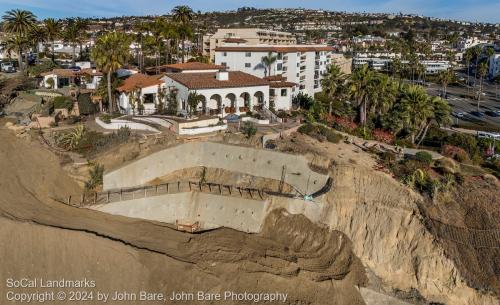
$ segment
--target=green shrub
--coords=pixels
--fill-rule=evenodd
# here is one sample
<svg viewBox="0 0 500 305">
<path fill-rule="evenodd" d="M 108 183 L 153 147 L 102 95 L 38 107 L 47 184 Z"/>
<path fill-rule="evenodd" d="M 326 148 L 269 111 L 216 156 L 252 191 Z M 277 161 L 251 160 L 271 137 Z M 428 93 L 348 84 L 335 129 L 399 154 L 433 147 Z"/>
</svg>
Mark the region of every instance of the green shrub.
<svg viewBox="0 0 500 305">
<path fill-rule="evenodd" d="M 99 110 L 99 106 L 95 104 L 92 102 L 90 94 L 80 94 L 77 99 L 78 103 L 79 110 L 81 115 L 89 115 L 97 113 Z"/>
<path fill-rule="evenodd" d="M 73 102 L 71 98 L 66 96 L 58 96 L 54 98 L 53 103 L 55 109 L 67 109 L 69 112 L 73 107 Z"/>
<path fill-rule="evenodd" d="M 102 114 L 100 117 L 101 121 L 102 121 L 107 124 L 110 124 L 111 122 L 112 117 L 110 115 L 106 114 Z"/>
<path fill-rule="evenodd" d="M 247 138 L 249 138 L 255 135 L 257 131 L 257 129 L 254 125 L 253 123 L 249 122 L 245 122 L 243 126 L 242 125 L 242 130 L 243 134 L 245 134 Z"/>
<path fill-rule="evenodd" d="M 420 151 L 415 154 L 416 161 L 417 160 L 427 165 L 428 167 L 432 162 L 432 155 L 429 153 L 425 151 Z"/>
<path fill-rule="evenodd" d="M 320 141 L 326 140 L 332 143 L 338 143 L 342 140 L 343 136 L 335 132 L 330 128 L 326 127 L 322 125 L 316 125 L 309 123 L 307 123 L 299 127 L 298 132 L 305 134 L 314 138 Z"/>
<path fill-rule="evenodd" d="M 97 163 L 98 164 L 94 164 L 89 170 L 90 179 L 86 182 L 85 183 L 85 189 L 88 190 L 93 190 L 97 188 L 99 186 L 103 184 L 103 180 L 104 166 Z"/>
</svg>

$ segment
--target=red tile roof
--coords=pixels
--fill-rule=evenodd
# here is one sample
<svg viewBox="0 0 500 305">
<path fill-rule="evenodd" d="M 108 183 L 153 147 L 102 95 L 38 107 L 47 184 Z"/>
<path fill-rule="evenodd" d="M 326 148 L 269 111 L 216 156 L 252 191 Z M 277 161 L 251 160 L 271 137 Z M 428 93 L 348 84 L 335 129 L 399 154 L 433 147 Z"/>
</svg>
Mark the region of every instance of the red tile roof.
<svg viewBox="0 0 500 305">
<path fill-rule="evenodd" d="M 54 69 L 51 71 L 45 72 L 40 74 L 41 76 L 54 75 L 61 77 L 76 77 L 78 73 L 78 72 L 75 71 L 70 69 Z"/>
<path fill-rule="evenodd" d="M 302 46 L 233 46 L 222 46 L 215 49 L 216 52 L 220 51 L 231 52 L 279 52 L 283 53 L 292 52 L 296 52 L 319 51 L 334 51 L 334 48 L 331 46 L 321 46 L 306 45 Z"/>
<path fill-rule="evenodd" d="M 147 75 L 139 73 L 136 73 L 124 80 L 121 86 L 117 88 L 118 91 L 123 92 L 129 92 L 137 88 L 144 88 L 157 85 L 159 85 L 164 82 L 163 81 L 159 79 L 160 75 L 152 76 Z"/>
<path fill-rule="evenodd" d="M 103 73 L 100 71 L 95 69 L 87 68 L 81 70 L 80 73 L 85 74 L 92 76 L 103 76 Z"/>
<path fill-rule="evenodd" d="M 205 63 L 197 62 L 188 62 L 186 63 L 181 63 L 165 65 L 161 66 L 161 68 L 164 68 L 169 69 L 173 71 L 178 71 L 199 70 L 219 70 L 224 68 L 224 66 Z"/>
<path fill-rule="evenodd" d="M 226 88 L 261 86 L 269 85 L 269 82 L 261 78 L 239 71 L 226 72 L 230 75 L 229 76 L 228 80 L 216 80 L 216 73 L 207 72 L 205 73 L 172 73 L 166 74 L 166 76 L 190 89 L 203 89 Z"/>
<path fill-rule="evenodd" d="M 277 82 L 270 82 L 269 84 L 270 88 L 281 88 L 292 87 L 299 86 L 296 83 L 284 81 L 279 81 Z"/>
</svg>

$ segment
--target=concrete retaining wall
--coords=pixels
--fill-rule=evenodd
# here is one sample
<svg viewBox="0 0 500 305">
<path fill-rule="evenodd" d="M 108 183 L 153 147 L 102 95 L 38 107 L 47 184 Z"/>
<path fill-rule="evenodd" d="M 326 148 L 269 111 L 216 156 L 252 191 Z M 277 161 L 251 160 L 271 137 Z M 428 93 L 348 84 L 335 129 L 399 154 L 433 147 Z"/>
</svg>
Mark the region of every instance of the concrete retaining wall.
<svg viewBox="0 0 500 305">
<path fill-rule="evenodd" d="M 94 209 L 111 214 L 175 224 L 176 220 L 199 221 L 203 230 L 226 227 L 245 232 L 258 233 L 268 213 L 277 208 L 284 208 L 292 214 L 303 214 L 313 221 L 319 221 L 321 209 L 317 203 L 294 199 L 272 197 L 265 201 L 247 199 L 196 192 L 184 192 L 186 193 L 169 194 L 111 203 L 92 207 Z"/>
<path fill-rule="evenodd" d="M 105 129 L 116 130 L 117 130 L 123 127 L 128 127 L 133 130 L 144 130 L 159 133 L 159 131 L 153 127 L 152 127 L 148 125 L 130 121 L 124 120 L 112 119 L 110 124 L 104 123 L 100 118 L 96 117 L 95 120 L 98 125 Z"/>
<path fill-rule="evenodd" d="M 305 157 L 266 150 L 207 142 L 190 142 L 157 152 L 104 175 L 104 190 L 115 189 L 142 185 L 158 177 L 163 176 L 180 169 L 202 166 L 213 168 L 220 168 L 231 171 L 277 180 L 281 180 L 284 165 L 286 167 L 285 181 L 293 186 L 301 193 L 310 194 L 323 188 L 329 176 L 312 171 L 309 167 Z"/>
</svg>

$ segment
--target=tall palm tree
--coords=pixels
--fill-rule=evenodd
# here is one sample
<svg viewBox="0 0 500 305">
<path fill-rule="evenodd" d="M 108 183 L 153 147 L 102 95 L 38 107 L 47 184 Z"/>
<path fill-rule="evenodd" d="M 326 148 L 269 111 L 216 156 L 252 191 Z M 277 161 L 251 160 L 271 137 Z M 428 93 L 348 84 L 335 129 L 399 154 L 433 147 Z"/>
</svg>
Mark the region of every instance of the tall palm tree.
<svg viewBox="0 0 500 305">
<path fill-rule="evenodd" d="M 76 57 L 76 49 L 77 45 L 79 42 L 79 29 L 75 21 L 71 20 L 70 20 L 62 35 L 64 41 L 70 44 L 72 48 L 72 63 L 73 67 L 75 65 Z"/>
<path fill-rule="evenodd" d="M 14 9 L 6 12 L 2 17 L 3 21 L 3 28 L 5 32 L 12 34 L 16 34 L 22 36 L 27 36 L 27 35 L 36 22 L 36 16 L 32 12 L 25 10 L 18 9 Z"/>
<path fill-rule="evenodd" d="M 183 24 L 187 24 L 191 22 L 193 18 L 194 13 L 192 9 L 188 6 L 182 5 L 181 6 L 177 6 L 173 8 L 171 12 L 173 16 L 174 21 Z"/>
<path fill-rule="evenodd" d="M 477 102 L 477 110 L 479 113 L 480 109 L 480 102 L 482 94 L 484 77 L 486 76 L 488 70 L 488 66 L 486 62 L 481 62 L 479 65 L 478 71 L 480 76 L 480 85 L 478 93 Z"/>
<path fill-rule="evenodd" d="M 193 18 L 194 14 L 193 10 L 189 6 L 181 5 L 182 6 L 177 6 L 173 8 L 171 12 L 173 16 L 173 20 L 179 24 L 179 28 L 178 29 L 180 38 L 182 39 L 182 62 L 186 61 L 184 57 L 185 47 L 185 40 L 192 37 L 192 29 L 190 24 Z"/>
<path fill-rule="evenodd" d="M 476 82 L 478 70 L 478 64 L 480 56 L 482 52 L 482 48 L 479 46 L 474 46 L 471 51 L 475 60 L 475 67 L 474 84 L 474 90 L 476 86 Z"/>
<path fill-rule="evenodd" d="M 450 82 L 452 82 L 453 78 L 453 73 L 451 69 L 447 69 L 447 70 L 440 71 L 438 74 L 438 83 L 441 84 L 442 88 L 442 96 L 445 97 L 446 97 L 447 91 L 447 87 Z"/>
<path fill-rule="evenodd" d="M 88 37 L 87 31 L 89 28 L 89 21 L 78 16 L 75 20 L 75 25 L 78 30 L 78 31 L 79 54 L 80 58 L 82 55 L 83 47 L 83 43 Z"/>
<path fill-rule="evenodd" d="M 17 47 L 21 47 L 23 48 L 17 49 L 17 53 L 20 59 L 18 59 L 20 71 L 24 73 L 24 68 L 22 62 L 22 54 L 25 48 L 29 46 L 26 43 L 30 31 L 36 22 L 36 16 L 32 12 L 25 10 L 18 9 L 14 9 L 6 12 L 2 17 L 3 21 L 3 30 L 9 34 L 14 35 L 13 40 L 17 41 Z M 22 45 L 20 42 L 21 40 L 25 42 Z M 26 57 L 26 67 L 28 64 L 26 55 Z"/>
<path fill-rule="evenodd" d="M 177 28 L 174 24 L 167 22 L 165 22 L 164 26 L 163 26 L 161 34 L 162 38 L 166 41 L 165 46 L 166 51 L 165 49 L 166 62 L 168 63 L 172 63 L 172 42 L 178 41 L 176 40 L 179 39 L 179 34 L 177 30 Z"/>
<path fill-rule="evenodd" d="M 113 73 L 127 63 L 130 53 L 129 49 L 130 43 L 130 39 L 126 34 L 118 32 L 110 32 L 98 38 L 91 54 L 91 58 L 95 61 L 97 67 L 107 74 L 107 88 L 108 100 L 112 112 L 119 110 L 115 106 L 115 102 L 113 98 L 111 87 L 111 77 Z"/>
<path fill-rule="evenodd" d="M 412 85 L 407 87 L 403 92 L 403 95 L 401 100 L 401 104 L 403 104 L 406 111 L 404 115 L 404 124 L 406 128 L 410 131 L 410 136 L 412 144 L 414 144 L 416 137 L 420 134 L 420 130 L 422 130 L 427 122 L 429 117 L 433 116 L 433 107 L 431 103 L 429 103 L 429 98 L 425 90 L 421 87 Z"/>
<path fill-rule="evenodd" d="M 374 81 L 374 89 L 371 95 L 371 105 L 369 105 L 369 112 L 373 112 L 379 116 L 387 112 L 392 106 L 395 101 L 398 90 L 399 84 L 391 80 L 387 75 L 383 74 L 376 74 L 376 76 L 373 81 Z"/>
<path fill-rule="evenodd" d="M 326 73 L 321 81 L 322 88 L 325 94 L 329 99 L 329 111 L 330 116 L 332 113 L 332 106 L 334 99 L 338 99 L 340 96 L 346 80 L 346 75 L 341 71 L 340 67 L 332 63 L 327 69 Z"/>
<path fill-rule="evenodd" d="M 45 28 L 46 35 L 48 40 L 51 41 L 51 45 L 52 61 L 55 62 L 55 40 L 56 40 L 60 37 L 61 31 L 61 24 L 59 20 L 56 20 L 52 18 L 48 18 L 43 21 Z"/>
<path fill-rule="evenodd" d="M 374 81 L 375 77 L 375 73 L 370 69 L 369 69 L 368 65 L 363 65 L 353 71 L 349 82 L 350 94 L 354 99 L 358 108 L 359 116 L 359 120 L 361 124 L 365 125 L 366 122 L 367 112 L 370 100 L 370 95 L 373 91 L 375 83 Z"/>
<path fill-rule="evenodd" d="M 45 32 L 43 28 L 37 25 L 34 25 L 28 35 L 28 40 L 31 45 L 32 45 L 33 49 L 37 55 L 36 58 L 38 59 L 36 59 L 38 62 L 39 54 L 39 43 L 47 41 L 46 40 L 46 36 Z"/>
<path fill-rule="evenodd" d="M 473 55 L 471 49 L 468 49 L 465 51 L 464 58 L 466 62 L 467 70 L 467 89 L 469 92 L 470 80 L 470 63 L 473 57 Z"/>
<path fill-rule="evenodd" d="M 277 60 L 277 55 L 275 55 L 271 52 L 269 52 L 268 55 L 264 56 L 261 58 L 261 62 L 265 69 L 265 73 L 267 76 L 271 76 L 271 72 L 272 66 Z"/>
<path fill-rule="evenodd" d="M 6 52 L 10 55 L 13 51 L 17 55 L 19 68 L 23 71 L 22 55 L 22 51 L 27 47 L 28 43 L 27 39 L 20 35 L 16 34 L 10 36 L 4 41 L 5 47 Z"/>
</svg>

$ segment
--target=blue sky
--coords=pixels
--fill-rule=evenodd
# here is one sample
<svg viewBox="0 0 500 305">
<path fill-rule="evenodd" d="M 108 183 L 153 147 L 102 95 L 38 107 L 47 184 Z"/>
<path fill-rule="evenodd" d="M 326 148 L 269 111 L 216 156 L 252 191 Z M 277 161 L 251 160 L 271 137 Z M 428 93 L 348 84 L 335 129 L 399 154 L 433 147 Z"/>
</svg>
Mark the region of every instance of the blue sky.
<svg viewBox="0 0 500 305">
<path fill-rule="evenodd" d="M 428 16 L 448 18 L 462 20 L 500 23 L 500 0 L 349 0 L 264 0 L 243 1 L 237 0 L 187 0 L 183 1 L 173 0 L 0 0 L 0 12 L 15 8 L 21 8 L 33 11 L 39 18 L 80 16 L 84 17 L 101 16 L 144 15 L 158 15 L 169 12 L 172 7 L 183 4 L 191 6 L 194 10 L 206 11 L 235 9 L 244 6 L 251 6 L 260 8 L 271 7 L 279 8 L 290 7 L 320 8 L 339 11 L 368 12 L 416 13 Z"/>
</svg>

